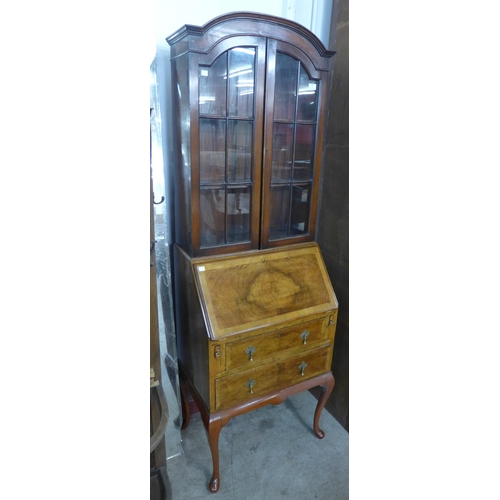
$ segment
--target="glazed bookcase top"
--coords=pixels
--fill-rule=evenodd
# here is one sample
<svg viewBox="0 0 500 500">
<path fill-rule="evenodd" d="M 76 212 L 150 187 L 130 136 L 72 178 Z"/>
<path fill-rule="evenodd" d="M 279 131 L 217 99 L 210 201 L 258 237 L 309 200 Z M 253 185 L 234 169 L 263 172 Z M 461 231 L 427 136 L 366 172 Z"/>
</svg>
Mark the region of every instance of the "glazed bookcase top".
<svg viewBox="0 0 500 500">
<path fill-rule="evenodd" d="M 299 24 L 283 18 L 250 12 L 235 12 L 214 18 L 202 26 L 186 25 L 167 39 L 171 47 L 173 120 L 174 124 L 175 241 L 190 257 L 197 257 L 270 248 L 315 241 L 321 174 L 324 155 L 324 137 L 332 55 L 315 35 Z"/>
</svg>

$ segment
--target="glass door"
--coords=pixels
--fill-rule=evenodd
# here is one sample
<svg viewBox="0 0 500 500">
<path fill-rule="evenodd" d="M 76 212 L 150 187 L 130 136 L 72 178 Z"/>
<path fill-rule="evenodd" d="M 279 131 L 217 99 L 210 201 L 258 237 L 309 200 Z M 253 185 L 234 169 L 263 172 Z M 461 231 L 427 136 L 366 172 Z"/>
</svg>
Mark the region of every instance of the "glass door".
<svg viewBox="0 0 500 500">
<path fill-rule="evenodd" d="M 315 163 L 319 164 L 320 155 L 317 151 L 317 144 L 320 86 L 320 75 L 298 49 L 287 44 L 269 40 L 266 106 L 266 139 L 264 187 L 264 201 L 262 246 L 277 246 L 283 239 L 285 243 L 312 240 L 314 236 L 311 225 L 315 217 L 317 184 Z"/>
<path fill-rule="evenodd" d="M 193 248 L 198 248 L 201 254 L 217 253 L 217 248 L 223 247 L 224 252 L 230 251 L 229 247 L 236 245 L 235 250 L 254 248 L 258 245 L 260 193 L 262 160 L 262 134 L 263 106 L 257 104 L 259 97 L 262 103 L 263 85 L 265 49 L 265 42 L 254 39 L 254 45 L 234 46 L 224 51 L 209 63 L 204 63 L 203 57 L 198 65 L 198 106 L 199 144 L 198 167 L 199 177 L 196 181 L 196 194 L 199 204 L 199 238 L 193 239 Z"/>
</svg>

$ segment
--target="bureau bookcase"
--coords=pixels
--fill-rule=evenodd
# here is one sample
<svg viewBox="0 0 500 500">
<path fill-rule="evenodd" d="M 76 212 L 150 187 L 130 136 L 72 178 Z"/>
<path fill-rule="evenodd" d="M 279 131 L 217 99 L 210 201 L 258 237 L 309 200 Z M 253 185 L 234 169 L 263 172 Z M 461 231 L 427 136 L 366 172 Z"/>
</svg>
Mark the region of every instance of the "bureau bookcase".
<svg viewBox="0 0 500 500">
<path fill-rule="evenodd" d="M 314 412 L 313 429 L 320 439 L 319 415 L 334 386 L 331 368 L 338 304 L 315 237 L 322 164 L 325 114 L 329 88 L 332 51 L 327 51 L 314 34 L 295 22 L 261 14 L 238 12 L 218 17 L 201 27 L 186 25 L 167 39 L 171 47 L 173 119 L 174 123 L 174 211 L 175 215 L 174 286 L 179 361 L 186 427 L 190 419 L 185 391 L 189 391 L 199 408 L 208 433 L 214 472 L 208 488 L 215 493 L 220 487 L 218 439 L 221 428 L 233 417 L 267 404 L 281 403 L 287 396 L 319 385 L 324 389 Z"/>
</svg>

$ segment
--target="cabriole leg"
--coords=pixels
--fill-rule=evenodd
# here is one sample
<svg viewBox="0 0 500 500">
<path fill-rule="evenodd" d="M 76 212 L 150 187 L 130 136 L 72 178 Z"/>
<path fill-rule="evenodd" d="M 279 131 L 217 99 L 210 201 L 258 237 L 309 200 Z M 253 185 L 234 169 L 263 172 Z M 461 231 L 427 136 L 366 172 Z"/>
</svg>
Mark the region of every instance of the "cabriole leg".
<svg viewBox="0 0 500 500">
<path fill-rule="evenodd" d="M 320 397 L 318 401 L 314 415 L 314 421 L 313 428 L 316 435 L 319 439 L 324 438 L 325 434 L 319 427 L 319 420 L 321 412 L 333 389 L 335 384 L 334 378 L 331 372 L 328 376 L 325 386 L 322 386 L 322 391 Z"/>
<path fill-rule="evenodd" d="M 189 404 L 187 394 L 187 392 L 183 381 L 181 379 L 180 383 L 181 401 L 181 402 L 183 417 L 183 422 L 181 427 L 181 431 L 182 430 L 186 429 L 190 421 L 190 415 Z"/>
<path fill-rule="evenodd" d="M 210 448 L 212 456 L 213 466 L 213 472 L 211 480 L 209 484 L 209 489 L 212 493 L 216 493 L 219 489 L 220 485 L 219 460 L 219 447 L 218 445 L 220 432 L 222 428 L 222 423 L 220 419 L 217 419 L 213 421 L 209 421 L 207 430 Z"/>
</svg>

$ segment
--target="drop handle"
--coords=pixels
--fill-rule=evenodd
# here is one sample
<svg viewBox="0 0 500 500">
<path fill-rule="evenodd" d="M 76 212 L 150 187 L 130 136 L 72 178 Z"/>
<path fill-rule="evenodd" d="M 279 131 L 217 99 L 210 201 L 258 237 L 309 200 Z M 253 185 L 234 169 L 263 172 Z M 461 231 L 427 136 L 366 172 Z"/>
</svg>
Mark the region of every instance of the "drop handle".
<svg viewBox="0 0 500 500">
<path fill-rule="evenodd" d="M 301 376 L 305 376 L 304 375 L 305 368 L 309 365 L 303 361 L 298 367 L 298 368 L 301 372 Z"/>
<path fill-rule="evenodd" d="M 249 392 L 251 394 L 253 394 L 253 386 L 255 385 L 256 381 L 250 378 L 248 382 L 245 385 L 250 389 Z"/>
<path fill-rule="evenodd" d="M 253 361 L 253 354 L 255 353 L 256 349 L 256 348 L 251 345 L 245 351 L 244 350 L 245 354 L 249 355 L 249 361 Z"/>
<path fill-rule="evenodd" d="M 308 343 L 306 341 L 307 338 L 310 334 L 310 332 L 306 330 L 305 330 L 300 334 L 300 338 L 303 340 L 303 344 L 304 344 Z"/>
</svg>

